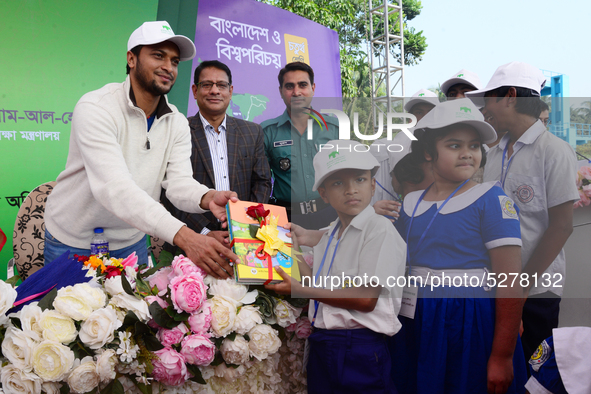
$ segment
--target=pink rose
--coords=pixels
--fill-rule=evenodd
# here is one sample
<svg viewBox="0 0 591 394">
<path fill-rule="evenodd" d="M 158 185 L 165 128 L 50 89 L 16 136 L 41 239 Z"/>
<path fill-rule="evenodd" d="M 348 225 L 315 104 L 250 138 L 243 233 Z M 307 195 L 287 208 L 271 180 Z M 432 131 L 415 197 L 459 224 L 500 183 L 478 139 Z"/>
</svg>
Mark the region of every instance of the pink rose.
<svg viewBox="0 0 591 394">
<path fill-rule="evenodd" d="M 309 267 L 311 268 L 313 267 L 314 259 L 314 258 L 313 254 L 307 253 L 305 254 L 304 255 L 304 260 Z"/>
<path fill-rule="evenodd" d="M 298 318 L 298 322 L 297 320 L 296 325 L 295 332 L 297 337 L 301 339 L 304 339 L 309 337 L 312 331 L 311 323 L 307 317 L 301 317 L 303 318 Z"/>
<path fill-rule="evenodd" d="M 200 274 L 193 272 L 182 276 L 178 276 L 172 279 L 169 286 L 171 290 L 171 297 L 175 310 L 179 313 L 185 312 L 192 313 L 199 311 L 206 297 L 206 286 L 203 282 L 203 278 Z"/>
<path fill-rule="evenodd" d="M 582 178 L 586 179 L 591 181 L 591 167 L 589 166 L 584 166 L 579 169 L 579 173 Z"/>
<path fill-rule="evenodd" d="M 162 328 L 158 331 L 157 336 L 163 346 L 170 346 L 181 343 L 183 338 L 189 331 L 187 327 L 183 322 L 177 326 L 171 329 Z"/>
<path fill-rule="evenodd" d="M 182 340 L 181 349 L 181 353 L 185 358 L 188 363 L 200 366 L 207 366 L 215 359 L 216 346 L 209 340 L 208 336 L 195 334 L 187 336 Z"/>
<path fill-rule="evenodd" d="M 172 267 L 167 267 L 160 270 L 150 277 L 149 280 L 150 288 L 156 286 L 159 292 L 158 295 L 162 296 L 162 295 L 166 294 L 170 280 L 168 277 L 172 271 Z"/>
<path fill-rule="evenodd" d="M 129 267 L 137 268 L 138 258 L 135 251 L 134 252 L 122 261 L 121 263 L 124 268 Z"/>
<path fill-rule="evenodd" d="M 587 186 L 583 186 L 582 189 L 583 193 L 589 198 L 591 198 L 591 185 L 585 185 Z"/>
<path fill-rule="evenodd" d="M 197 266 L 188 258 L 182 255 L 179 255 L 174 258 L 171 265 L 172 271 L 169 275 L 169 279 L 173 279 L 175 277 L 185 275 L 191 273 L 197 273 L 203 278 L 208 274 L 201 268 Z"/>
<path fill-rule="evenodd" d="M 158 296 L 148 296 L 144 299 L 150 304 L 154 303 L 152 302 L 156 302 L 164 309 L 166 309 L 168 307 L 168 303 L 163 299 Z"/>
<path fill-rule="evenodd" d="M 155 380 L 167 385 L 178 386 L 184 383 L 190 376 L 185 363 L 186 361 L 183 355 L 179 353 L 175 350 L 169 347 L 164 348 L 153 353 L 159 358 L 152 360 L 152 363 L 154 367 L 153 376 Z"/>
<path fill-rule="evenodd" d="M 189 317 L 188 322 L 192 332 L 195 334 L 203 334 L 207 332 L 211 327 L 212 315 L 211 308 L 209 302 L 205 301 L 203 304 L 202 311 L 198 313 L 194 313 Z"/>
<path fill-rule="evenodd" d="M 291 324 L 286 327 L 285 326 L 285 331 L 290 332 L 294 332 L 296 330 L 297 322 Z"/>
</svg>

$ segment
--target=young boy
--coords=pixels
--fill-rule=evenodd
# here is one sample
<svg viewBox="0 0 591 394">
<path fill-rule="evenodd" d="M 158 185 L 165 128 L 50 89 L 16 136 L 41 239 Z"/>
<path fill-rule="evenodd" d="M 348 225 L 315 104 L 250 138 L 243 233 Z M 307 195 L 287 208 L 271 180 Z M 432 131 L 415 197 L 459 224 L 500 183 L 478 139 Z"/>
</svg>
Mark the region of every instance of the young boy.
<svg viewBox="0 0 591 394">
<path fill-rule="evenodd" d="M 314 189 L 318 191 L 323 200 L 337 210 L 338 218 L 320 238 L 312 242 L 301 227 L 292 226 L 291 230 L 296 251 L 298 239 L 310 246 L 314 246 L 314 262 L 312 271 L 302 260 L 299 265 L 302 277 L 302 285 L 277 268 L 277 272 L 285 279 L 280 284 L 265 286 L 280 293 L 311 299 L 309 314 L 315 330 L 309 338 L 310 350 L 307 368 L 309 393 L 337 393 L 348 392 L 371 393 L 397 393 L 391 377 L 391 361 L 385 338 L 393 335 L 401 328 L 397 316 L 400 306 L 401 289 L 394 287 L 394 280 L 404 275 L 406 250 L 404 242 L 388 219 L 375 213 L 370 201 L 375 189 L 374 175 L 379 165 L 365 145 L 352 141 L 331 141 L 321 147 L 314 158 L 315 180 Z"/>
<path fill-rule="evenodd" d="M 508 131 L 500 143 L 488 152 L 483 181 L 499 180 L 506 194 L 513 199 L 519 208 L 522 240 L 522 266 L 528 280 L 524 283 L 526 301 L 523 308 L 523 329 L 522 342 L 526 358 L 531 356 L 538 345 L 552 334 L 552 329 L 557 327 L 560 301 L 565 280 L 565 255 L 562 249 L 573 229 L 573 202 L 579 199 L 575 178 L 577 168 L 575 152 L 569 144 L 550 133 L 539 119 L 542 107 L 539 93 L 546 79 L 540 70 L 526 63 L 514 62 L 499 66 L 484 89 L 465 93 L 477 106 L 484 105 L 483 114 L 487 122 L 491 124 L 497 132 Z"/>
</svg>

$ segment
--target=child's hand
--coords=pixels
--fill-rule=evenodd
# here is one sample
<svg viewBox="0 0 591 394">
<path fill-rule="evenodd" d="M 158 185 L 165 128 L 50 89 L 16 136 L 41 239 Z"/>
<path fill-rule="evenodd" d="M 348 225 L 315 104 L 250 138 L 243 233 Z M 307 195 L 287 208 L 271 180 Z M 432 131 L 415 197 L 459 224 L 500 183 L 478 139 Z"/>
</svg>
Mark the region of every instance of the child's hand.
<svg viewBox="0 0 591 394">
<path fill-rule="evenodd" d="M 373 207 L 376 213 L 380 215 L 386 216 L 392 223 L 399 217 L 399 213 L 401 205 L 398 201 L 385 200 L 381 200 L 376 202 Z"/>
<path fill-rule="evenodd" d="M 295 280 L 281 269 L 279 266 L 276 266 L 275 269 L 278 274 L 283 278 L 283 281 L 277 284 L 273 284 L 265 285 L 265 289 L 272 290 L 282 295 L 292 295 L 292 287 L 297 287 L 297 286 L 301 287 L 300 283 Z"/>
</svg>

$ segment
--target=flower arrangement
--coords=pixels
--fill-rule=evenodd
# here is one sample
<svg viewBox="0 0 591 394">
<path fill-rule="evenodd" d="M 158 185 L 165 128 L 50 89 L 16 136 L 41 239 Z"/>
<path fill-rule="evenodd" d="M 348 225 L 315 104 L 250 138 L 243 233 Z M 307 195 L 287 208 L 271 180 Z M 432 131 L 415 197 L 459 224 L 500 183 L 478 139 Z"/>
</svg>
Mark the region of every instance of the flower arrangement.
<svg viewBox="0 0 591 394">
<path fill-rule="evenodd" d="M 591 204 L 591 166 L 582 166 L 577 172 L 577 185 L 579 192 L 580 200 L 574 203 L 574 209 L 581 207 L 587 206 Z"/>
<path fill-rule="evenodd" d="M 24 302 L 11 285 L 0 281 L 0 336 L 3 366 L 0 380 L 4 393 L 136 393 L 147 394 L 159 392 L 208 393 L 222 392 L 251 393 L 267 392 L 272 393 L 305 392 L 305 376 L 302 370 L 304 340 L 311 332 L 308 319 L 303 312 L 307 300 L 292 300 L 267 293 L 263 288 L 250 289 L 231 280 L 216 280 L 183 256 L 166 257 L 154 268 L 138 267 L 136 255 L 124 259 L 77 256 L 75 260 L 89 281 L 52 289 L 37 302 Z M 39 271 L 54 269 L 51 263 Z M 15 305 L 21 310 L 11 313 Z"/>
</svg>

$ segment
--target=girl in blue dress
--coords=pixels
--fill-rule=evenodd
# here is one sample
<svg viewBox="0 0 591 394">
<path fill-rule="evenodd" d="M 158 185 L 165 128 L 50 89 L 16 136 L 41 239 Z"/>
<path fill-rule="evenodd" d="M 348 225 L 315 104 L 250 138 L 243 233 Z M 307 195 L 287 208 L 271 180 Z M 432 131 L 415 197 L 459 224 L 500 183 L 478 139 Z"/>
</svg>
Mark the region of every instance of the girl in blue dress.
<svg viewBox="0 0 591 394">
<path fill-rule="evenodd" d="M 427 190 L 412 192 L 405 197 L 396 228 L 407 242 L 409 277 L 417 278 L 416 298 L 406 291 L 400 318 L 403 328 L 391 341 L 394 380 L 400 393 L 458 394 L 489 393 L 523 393 L 526 379 L 525 362 L 518 334 L 520 327 L 523 291 L 520 286 L 521 244 L 518 213 L 511 200 L 495 182 L 480 184 L 470 180 L 485 160 L 482 144 L 496 140 L 496 132 L 484 120 L 478 109 L 467 98 L 439 104 L 417 124 L 415 135 L 419 139 L 412 144 L 412 154 L 416 160 L 431 162 L 434 182 Z"/>
</svg>

